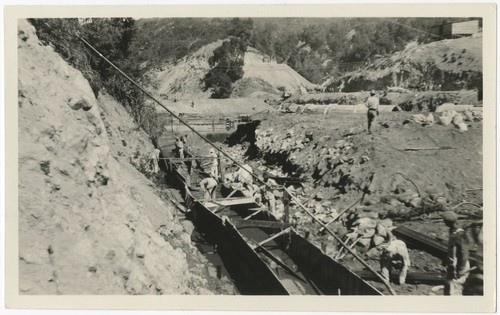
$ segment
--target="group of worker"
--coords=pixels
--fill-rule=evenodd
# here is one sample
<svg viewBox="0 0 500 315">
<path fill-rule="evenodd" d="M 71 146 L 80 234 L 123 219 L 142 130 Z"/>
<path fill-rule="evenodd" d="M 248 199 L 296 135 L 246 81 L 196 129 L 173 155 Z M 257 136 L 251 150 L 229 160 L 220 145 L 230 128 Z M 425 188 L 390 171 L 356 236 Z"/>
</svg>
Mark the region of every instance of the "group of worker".
<svg viewBox="0 0 500 315">
<path fill-rule="evenodd" d="M 458 215 L 452 211 L 445 211 L 442 216 L 446 225 L 449 229 L 448 251 L 446 264 L 447 268 L 447 279 L 444 289 L 444 295 L 463 295 L 464 286 L 471 270 L 469 259 L 469 242 L 464 230 L 458 227 Z M 279 186 L 268 171 L 258 176 L 260 182 L 265 184 L 260 186 L 254 183 L 253 179 L 254 175 L 251 165 L 241 163 L 236 172 L 226 174 L 223 179 L 226 186 L 240 191 L 245 197 L 253 197 L 258 204 L 265 202 L 273 215 L 276 211 L 276 198 L 279 194 Z M 401 240 L 397 239 L 392 233 L 388 231 L 386 241 L 382 246 L 382 252 L 380 258 L 380 267 L 381 275 L 390 282 L 390 270 L 397 270 L 399 284 L 404 284 L 411 264 L 410 258 L 406 244 Z M 209 161 L 208 176 L 200 182 L 200 186 L 203 191 L 205 200 L 215 199 L 220 177 L 219 170 L 219 156 L 215 149 L 211 148 L 207 157 Z M 372 126 L 378 114 L 379 100 L 375 95 L 375 91 L 371 91 L 370 95 L 365 104 L 367 108 L 368 131 L 370 135 Z M 187 144 L 187 135 L 175 138 L 175 153 L 177 157 L 184 158 L 189 150 Z M 155 173 L 159 172 L 158 162 L 159 150 L 155 148 L 153 159 L 154 163 L 153 168 Z"/>
<path fill-rule="evenodd" d="M 446 264 L 447 268 L 447 280 L 444 289 L 445 295 L 462 295 L 464 290 L 464 285 L 469 276 L 471 270 L 469 259 L 470 242 L 464 230 L 458 227 L 458 217 L 456 213 L 452 211 L 445 211 L 442 216 L 446 225 L 449 229 L 449 234 L 448 251 Z M 403 241 L 397 239 L 390 233 L 390 239 L 385 244 L 380 260 L 381 273 L 388 281 L 390 271 L 393 267 L 399 271 L 399 284 L 405 283 L 408 270 L 411 263 L 406 245 Z M 367 110 L 367 131 L 370 135 L 372 126 L 379 114 L 379 99 L 376 95 L 376 93 L 373 89 L 365 103 Z"/>
<path fill-rule="evenodd" d="M 444 295 L 459 295 L 468 294 L 467 289 L 467 281 L 472 270 L 469 259 L 469 254 L 471 243 L 464 229 L 459 227 L 458 216 L 454 211 L 445 211 L 442 215 L 445 224 L 449 229 L 449 234 L 448 249 L 445 263 L 447 270 L 446 282 L 444 285 Z M 409 254 L 406 245 L 403 241 L 396 239 L 389 231 L 388 236 L 388 242 L 384 244 L 380 260 L 381 275 L 387 280 L 390 281 L 390 271 L 393 269 L 398 272 L 399 284 L 405 284 L 408 270 L 411 264 Z M 472 287 L 474 281 L 478 279 L 476 275 L 470 282 Z M 483 288 L 477 288 L 480 292 Z M 477 294 L 478 292 L 471 292 L 470 293 Z"/>
</svg>

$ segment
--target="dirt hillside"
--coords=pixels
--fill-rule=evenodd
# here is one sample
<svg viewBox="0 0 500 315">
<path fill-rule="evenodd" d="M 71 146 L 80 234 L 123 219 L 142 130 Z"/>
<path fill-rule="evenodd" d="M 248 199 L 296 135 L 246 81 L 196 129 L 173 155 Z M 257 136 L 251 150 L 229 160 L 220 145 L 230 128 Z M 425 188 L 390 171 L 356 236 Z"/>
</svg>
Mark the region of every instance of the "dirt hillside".
<svg viewBox="0 0 500 315">
<path fill-rule="evenodd" d="M 31 24 L 20 19 L 18 33 L 19 78 L 19 131 L 19 289 L 21 294 L 211 294 L 206 280 L 190 268 L 202 270 L 210 267 L 189 240 L 192 226 L 179 223 L 172 206 L 164 202 L 148 179 L 137 170 L 153 149 L 144 132 L 136 127 L 119 103 L 104 94 L 97 100 L 82 74 L 69 65 L 49 47 L 41 45 Z"/>
<path fill-rule="evenodd" d="M 287 91 L 294 93 L 300 91 L 301 87 L 307 89 L 315 88 L 313 87 L 316 86 L 307 80 L 286 64 L 280 64 L 270 59 L 269 56 L 263 54 L 257 50 L 249 47 L 245 55 L 244 62 L 244 68 L 243 66 L 244 74 L 243 79 L 247 79 L 251 78 L 260 79 L 268 83 L 275 88 L 283 88 Z"/>
<path fill-rule="evenodd" d="M 390 56 L 377 59 L 364 68 L 347 74 L 332 85 L 338 90 L 342 86 L 342 91 L 347 92 L 376 89 L 382 90 L 392 86 L 398 86 L 408 88 L 419 88 L 424 81 L 428 87 L 447 91 L 451 90 L 472 89 L 480 87 L 482 78 L 482 36 L 465 38 L 442 40 L 423 45 L 408 45 L 406 49 Z"/>
<path fill-rule="evenodd" d="M 294 93 L 300 91 L 301 88 L 311 89 L 314 85 L 301 76 L 286 64 L 279 64 L 271 59 L 267 56 L 254 49 L 249 47 L 244 58 L 244 73 L 243 78 L 234 84 L 234 92 L 232 97 L 251 97 L 264 98 L 269 97 L 274 98 L 281 95 L 283 89 Z M 189 101 L 199 99 L 207 99 L 211 96 L 211 91 L 203 91 L 203 85 L 201 81 L 210 69 L 208 60 L 212 55 L 214 50 L 221 45 L 223 41 L 218 41 L 204 46 L 194 53 L 183 58 L 174 65 L 166 65 L 165 70 L 151 74 L 158 93 L 163 100 Z"/>
</svg>

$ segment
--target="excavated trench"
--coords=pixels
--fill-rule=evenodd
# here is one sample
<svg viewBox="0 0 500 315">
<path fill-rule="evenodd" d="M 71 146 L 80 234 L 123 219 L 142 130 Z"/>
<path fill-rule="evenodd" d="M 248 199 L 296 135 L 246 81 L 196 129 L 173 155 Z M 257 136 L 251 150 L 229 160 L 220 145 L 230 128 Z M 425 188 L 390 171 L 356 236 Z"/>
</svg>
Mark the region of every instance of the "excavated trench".
<svg viewBox="0 0 500 315">
<path fill-rule="evenodd" d="M 227 135 L 224 144 L 228 146 L 226 151 L 237 150 L 239 155 L 243 154 L 253 165 L 261 165 L 266 168 L 277 169 L 288 176 L 303 177 L 310 176 L 306 181 L 313 182 L 316 188 L 320 187 L 329 191 L 325 194 L 330 194 L 330 189 L 343 196 L 339 204 L 340 210 L 346 204 L 352 202 L 351 198 L 358 198 L 361 193 L 360 189 L 365 183 L 360 174 L 368 172 L 365 164 L 357 165 L 348 162 L 350 157 L 360 161 L 366 150 L 361 152 L 354 146 L 345 153 L 346 160 L 339 164 L 334 161 L 324 162 L 324 165 L 316 164 L 307 169 L 290 159 L 290 150 L 260 150 L 256 143 L 257 139 L 256 131 L 261 125 L 261 121 L 253 121 L 244 124 L 240 124 L 233 133 Z M 258 294 L 246 280 L 239 277 L 238 269 L 228 263 L 227 259 L 216 250 L 216 241 L 208 235 L 196 230 L 191 238 L 199 249 L 216 268 L 218 275 L 225 275 L 233 281 L 234 285 L 241 294 Z M 433 272 L 440 272 L 440 263 L 439 259 L 420 250 L 410 248 L 410 254 L 415 263 L 414 271 Z M 399 294 L 427 294 L 430 286 L 424 285 L 409 285 L 398 287 Z M 318 139 L 311 140 L 310 149 L 318 153 L 324 140 Z M 324 235 L 315 237 L 312 241 L 329 244 L 326 251 L 330 250 L 331 241 Z M 338 173 L 329 180 L 324 180 L 321 168 Z M 342 262 L 354 270 L 362 267 L 351 260 Z M 314 224 L 305 222 L 301 229 L 310 230 L 315 230 Z M 375 282 L 369 282 L 375 286 L 381 285 Z M 216 140 L 222 141 L 223 136 Z M 334 141 L 344 141 L 340 139 Z M 314 143 L 319 143 L 319 147 Z"/>
</svg>

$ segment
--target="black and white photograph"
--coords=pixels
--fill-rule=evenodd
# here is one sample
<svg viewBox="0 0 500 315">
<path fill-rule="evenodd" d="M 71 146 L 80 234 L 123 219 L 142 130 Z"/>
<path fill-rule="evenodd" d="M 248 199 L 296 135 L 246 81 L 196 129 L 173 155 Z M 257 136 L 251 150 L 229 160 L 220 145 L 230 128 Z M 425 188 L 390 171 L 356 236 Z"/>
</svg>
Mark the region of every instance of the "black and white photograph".
<svg viewBox="0 0 500 315">
<path fill-rule="evenodd" d="M 283 308 L 290 302 L 280 296 L 322 296 L 322 300 L 359 296 L 359 301 L 375 296 L 412 297 L 424 305 L 427 298 L 466 302 L 495 297 L 496 283 L 495 164 L 495 139 L 496 89 L 486 71 L 496 52 L 483 34 L 496 34 L 495 5 L 481 6 L 466 17 L 457 5 L 457 15 L 446 9 L 416 16 L 403 8 L 400 15 L 341 14 L 327 5 L 321 16 L 276 11 L 277 15 L 253 15 L 249 12 L 196 14 L 140 14 L 131 7 L 125 14 L 82 13 L 72 6 L 59 16 L 16 14 L 15 28 L 5 28 L 15 59 L 5 61 L 15 72 L 13 99 L 6 103 L 7 137 L 13 141 L 18 156 L 6 154 L 8 187 L 15 189 L 14 203 L 7 202 L 7 251 L 7 280 L 14 280 L 5 292 L 25 301 L 42 296 L 139 296 L 236 297 L 275 296 Z M 477 306 L 479 311 L 495 309 L 494 303 Z"/>
</svg>

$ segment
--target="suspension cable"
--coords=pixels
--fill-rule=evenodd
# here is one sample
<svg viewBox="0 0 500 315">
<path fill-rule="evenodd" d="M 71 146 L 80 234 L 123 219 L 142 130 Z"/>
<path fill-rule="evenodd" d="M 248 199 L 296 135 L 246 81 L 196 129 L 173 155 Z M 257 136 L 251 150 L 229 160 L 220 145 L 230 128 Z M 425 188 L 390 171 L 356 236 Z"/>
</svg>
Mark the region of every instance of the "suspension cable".
<svg viewBox="0 0 500 315">
<path fill-rule="evenodd" d="M 241 168 L 247 172 L 260 182 L 264 184 L 267 188 L 272 189 L 269 185 L 252 172 L 248 170 L 240 163 L 234 159 L 228 154 L 224 151 L 218 147 L 208 139 L 196 130 L 185 121 L 164 105 L 159 101 L 150 93 L 141 86 L 104 56 L 100 52 L 84 39 L 75 33 L 76 37 L 95 53 L 104 60 L 122 75 L 151 99 L 160 106 L 164 109 L 171 115 L 177 119 L 202 139 L 215 149 Z"/>
</svg>

